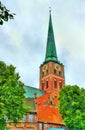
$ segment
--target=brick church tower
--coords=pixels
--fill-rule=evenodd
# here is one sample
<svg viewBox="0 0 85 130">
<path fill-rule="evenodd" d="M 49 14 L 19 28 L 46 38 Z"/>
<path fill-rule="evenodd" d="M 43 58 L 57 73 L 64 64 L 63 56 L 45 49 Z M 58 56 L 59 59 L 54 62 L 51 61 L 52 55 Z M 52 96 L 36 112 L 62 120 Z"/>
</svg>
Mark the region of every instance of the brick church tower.
<svg viewBox="0 0 85 130">
<path fill-rule="evenodd" d="M 64 72 L 64 65 L 58 60 L 56 48 L 55 43 L 53 28 L 51 15 L 51 11 L 50 10 L 49 23 L 48 32 L 47 41 L 46 54 L 45 59 L 43 63 L 42 65 L 41 63 L 40 70 L 40 88 L 41 90 L 45 90 L 47 94 L 48 93 L 53 91 L 57 91 L 57 92 L 63 87 L 65 83 Z"/>
</svg>

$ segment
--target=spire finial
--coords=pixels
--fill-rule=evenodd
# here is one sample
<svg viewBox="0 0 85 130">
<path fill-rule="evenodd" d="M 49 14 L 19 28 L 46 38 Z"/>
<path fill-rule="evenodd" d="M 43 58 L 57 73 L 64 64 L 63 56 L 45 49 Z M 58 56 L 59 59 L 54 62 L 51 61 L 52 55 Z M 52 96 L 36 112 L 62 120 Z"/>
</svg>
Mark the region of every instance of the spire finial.
<svg viewBox="0 0 85 130">
<path fill-rule="evenodd" d="M 49 7 L 49 11 L 51 15 L 51 7 Z"/>
</svg>

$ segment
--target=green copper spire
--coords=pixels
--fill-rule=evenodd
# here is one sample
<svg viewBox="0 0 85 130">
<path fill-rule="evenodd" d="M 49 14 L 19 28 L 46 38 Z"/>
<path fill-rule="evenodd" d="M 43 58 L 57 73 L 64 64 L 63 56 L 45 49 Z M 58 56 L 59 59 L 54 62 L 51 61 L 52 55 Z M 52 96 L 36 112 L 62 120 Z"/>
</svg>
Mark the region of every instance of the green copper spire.
<svg viewBox="0 0 85 130">
<path fill-rule="evenodd" d="M 49 12 L 50 12 L 49 23 L 48 31 L 47 44 L 46 51 L 46 55 L 44 63 L 46 63 L 50 61 L 55 61 L 53 62 L 61 63 L 58 61 L 58 57 L 57 56 L 55 42 L 54 35 L 52 23 L 51 13 L 51 9 Z"/>
</svg>

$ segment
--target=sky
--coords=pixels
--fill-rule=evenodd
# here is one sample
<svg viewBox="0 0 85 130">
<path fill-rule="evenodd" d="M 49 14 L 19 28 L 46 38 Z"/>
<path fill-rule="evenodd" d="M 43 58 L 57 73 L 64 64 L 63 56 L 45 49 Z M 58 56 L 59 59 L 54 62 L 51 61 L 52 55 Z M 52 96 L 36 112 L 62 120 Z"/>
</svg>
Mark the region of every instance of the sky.
<svg viewBox="0 0 85 130">
<path fill-rule="evenodd" d="M 66 85 L 70 84 L 71 85 L 75 85 L 75 84 L 81 87 L 85 88 L 85 0 L 1 0 L 1 1 L 6 7 L 8 9 L 13 13 L 15 13 L 14 19 L 4 23 L 3 26 L 0 26 L 0 61 L 4 61 L 7 65 L 13 64 L 16 68 L 16 71 L 20 73 L 21 78 L 19 79 L 25 83 L 23 84 L 34 87 L 39 87 L 39 68 L 40 66 L 43 62 L 45 58 L 46 49 L 47 37 L 49 18 L 49 7 L 51 7 L 52 20 L 54 32 L 56 46 L 58 58 L 64 65 L 65 67 L 65 81 Z"/>
</svg>

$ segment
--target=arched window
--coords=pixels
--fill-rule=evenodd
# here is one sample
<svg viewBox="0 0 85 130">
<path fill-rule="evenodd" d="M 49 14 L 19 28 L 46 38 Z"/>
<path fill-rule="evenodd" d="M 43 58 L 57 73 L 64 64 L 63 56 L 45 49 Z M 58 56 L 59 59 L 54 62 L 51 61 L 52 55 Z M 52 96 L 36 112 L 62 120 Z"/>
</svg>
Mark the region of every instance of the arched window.
<svg viewBox="0 0 85 130">
<path fill-rule="evenodd" d="M 44 72 L 42 72 L 42 78 L 44 76 Z"/>
<path fill-rule="evenodd" d="M 48 88 L 48 79 L 46 82 L 46 88 Z"/>
<path fill-rule="evenodd" d="M 58 73 L 57 72 L 55 68 L 54 70 L 54 74 Z"/>
<path fill-rule="evenodd" d="M 54 83 L 54 88 L 57 88 L 57 82 L 55 78 Z"/>
<path fill-rule="evenodd" d="M 42 90 L 44 90 L 44 82 L 42 82 Z"/>
<path fill-rule="evenodd" d="M 48 68 L 46 71 L 46 74 L 48 74 Z"/>
<path fill-rule="evenodd" d="M 62 81 L 60 81 L 59 83 L 59 87 L 61 90 L 62 86 Z"/>
<path fill-rule="evenodd" d="M 60 72 L 59 70 L 59 76 L 63 75 L 62 74 L 61 70 Z"/>
</svg>

